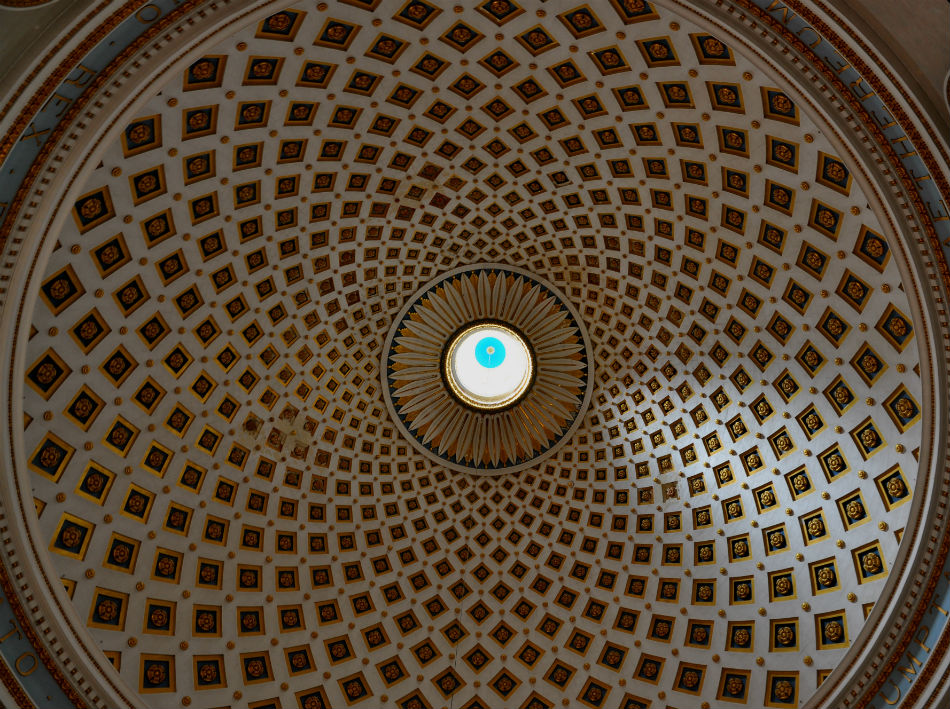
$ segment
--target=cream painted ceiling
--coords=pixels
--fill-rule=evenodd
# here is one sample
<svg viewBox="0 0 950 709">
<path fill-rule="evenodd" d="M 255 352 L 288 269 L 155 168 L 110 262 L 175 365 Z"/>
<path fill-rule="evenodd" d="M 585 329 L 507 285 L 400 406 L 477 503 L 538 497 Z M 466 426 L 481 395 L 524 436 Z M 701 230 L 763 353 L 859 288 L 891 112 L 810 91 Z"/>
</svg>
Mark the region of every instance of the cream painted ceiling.
<svg viewBox="0 0 950 709">
<path fill-rule="evenodd" d="M 80 618 L 143 704 L 285 706 L 605 706 L 796 705 L 809 697 L 854 642 L 897 554 L 916 476 L 921 394 L 917 349 L 894 234 L 876 215 L 827 126 L 797 106 L 785 84 L 672 10 L 637 0 L 569 6 L 498 0 L 457 7 L 353 1 L 295 6 L 234 32 L 151 98 L 101 157 L 46 268 L 28 348 L 24 430 L 40 527 Z M 483 262 L 503 262 L 531 272 L 562 289 L 586 323 L 595 356 L 592 404 L 567 446 L 537 468 L 487 479 L 454 472 L 429 461 L 401 438 L 384 405 L 380 359 L 388 327 L 407 299 L 442 271 Z"/>
</svg>

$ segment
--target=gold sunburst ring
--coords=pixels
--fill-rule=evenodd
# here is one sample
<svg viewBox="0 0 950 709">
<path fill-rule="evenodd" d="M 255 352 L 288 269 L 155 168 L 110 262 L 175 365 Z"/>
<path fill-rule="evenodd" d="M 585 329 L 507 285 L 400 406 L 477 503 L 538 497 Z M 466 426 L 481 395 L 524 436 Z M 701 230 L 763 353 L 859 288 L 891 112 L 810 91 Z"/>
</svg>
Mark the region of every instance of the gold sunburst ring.
<svg viewBox="0 0 950 709">
<path fill-rule="evenodd" d="M 429 458 L 454 470 L 491 475 L 517 471 L 535 465 L 561 447 L 573 435 L 591 398 L 592 382 L 590 341 L 574 307 L 556 287 L 521 269 L 498 263 L 457 268 L 429 282 L 408 301 L 396 318 L 385 343 L 382 382 L 386 403 L 394 422 L 409 442 Z"/>
</svg>

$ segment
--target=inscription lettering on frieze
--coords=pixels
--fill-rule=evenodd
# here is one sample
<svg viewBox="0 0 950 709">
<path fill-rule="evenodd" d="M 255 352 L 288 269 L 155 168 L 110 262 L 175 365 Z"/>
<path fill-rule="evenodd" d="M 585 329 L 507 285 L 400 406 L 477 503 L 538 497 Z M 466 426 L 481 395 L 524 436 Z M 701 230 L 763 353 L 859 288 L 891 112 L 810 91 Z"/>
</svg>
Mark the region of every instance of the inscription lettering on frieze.
<svg viewBox="0 0 950 709">
<path fill-rule="evenodd" d="M 59 85 L 54 88 L 39 108 L 32 107 L 28 110 L 37 112 L 24 117 L 14 144 L 6 154 L 0 167 L 0 219 L 4 223 L 12 217 L 10 206 L 16 204 L 15 197 L 23 186 L 33 164 L 46 144 L 57 135 L 56 129 L 62 121 L 67 119 L 71 109 L 100 73 L 123 51 L 139 39 L 146 28 L 158 22 L 176 8 L 183 4 L 184 0 L 153 0 L 133 12 L 96 45 L 76 66 L 72 67 Z"/>
<path fill-rule="evenodd" d="M 789 31 L 806 43 L 841 79 L 869 114 L 873 116 L 889 142 L 893 145 L 903 166 L 917 185 L 931 219 L 935 224 L 944 246 L 950 248 L 950 208 L 932 179 L 924 163 L 903 127 L 888 112 L 881 97 L 868 82 L 836 48 L 827 41 L 804 19 L 781 0 L 752 0 L 752 2 L 778 21 Z M 887 121 L 880 119 L 882 114 L 887 116 Z"/>
<path fill-rule="evenodd" d="M 58 685 L 56 681 L 44 667 L 37 656 L 23 628 L 4 595 L 0 592 L 0 667 L 7 670 L 6 675 L 8 679 L 12 677 L 21 686 L 16 690 L 21 693 L 19 697 L 25 704 L 27 697 L 48 698 L 52 703 L 47 706 L 67 706 L 71 704 Z M 34 705 L 41 705 L 33 701 Z"/>
</svg>

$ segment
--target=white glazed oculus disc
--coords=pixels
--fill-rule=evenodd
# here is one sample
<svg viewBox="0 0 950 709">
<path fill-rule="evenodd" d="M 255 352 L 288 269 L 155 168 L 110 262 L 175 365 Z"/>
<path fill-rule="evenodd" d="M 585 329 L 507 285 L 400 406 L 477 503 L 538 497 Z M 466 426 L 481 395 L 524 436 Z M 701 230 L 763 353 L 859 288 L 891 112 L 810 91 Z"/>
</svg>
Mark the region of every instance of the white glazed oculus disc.
<svg viewBox="0 0 950 709">
<path fill-rule="evenodd" d="M 526 394 L 533 378 L 534 370 L 533 356 L 525 339 L 511 328 L 498 323 L 476 324 L 463 330 L 451 340 L 447 349 L 443 365 L 444 376 L 451 391 L 464 403 L 477 409 L 489 411 L 501 409 L 514 404 Z"/>
</svg>

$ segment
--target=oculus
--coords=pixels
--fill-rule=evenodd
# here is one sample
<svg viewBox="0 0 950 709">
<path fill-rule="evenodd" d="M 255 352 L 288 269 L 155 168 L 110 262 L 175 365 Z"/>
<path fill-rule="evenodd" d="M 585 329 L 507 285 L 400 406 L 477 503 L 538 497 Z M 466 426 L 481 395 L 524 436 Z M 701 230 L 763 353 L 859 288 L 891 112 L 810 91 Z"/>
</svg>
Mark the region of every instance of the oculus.
<svg viewBox="0 0 950 709">
<path fill-rule="evenodd" d="M 429 282 L 407 302 L 395 319 L 385 344 L 381 377 L 387 408 L 404 437 L 425 456 L 454 470 L 491 476 L 533 466 L 553 453 L 573 435 L 589 402 L 593 385 L 591 344 L 575 308 L 554 286 L 518 268 L 496 263 L 457 268 Z"/>
<path fill-rule="evenodd" d="M 449 342 L 443 362 L 443 376 L 451 392 L 463 403 L 480 410 L 497 410 L 509 407 L 524 397 L 532 382 L 534 373 L 534 359 L 531 349 L 523 337 L 509 327 L 498 323 L 483 323 L 466 327 Z"/>
</svg>

